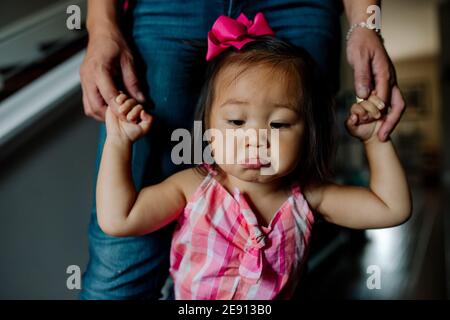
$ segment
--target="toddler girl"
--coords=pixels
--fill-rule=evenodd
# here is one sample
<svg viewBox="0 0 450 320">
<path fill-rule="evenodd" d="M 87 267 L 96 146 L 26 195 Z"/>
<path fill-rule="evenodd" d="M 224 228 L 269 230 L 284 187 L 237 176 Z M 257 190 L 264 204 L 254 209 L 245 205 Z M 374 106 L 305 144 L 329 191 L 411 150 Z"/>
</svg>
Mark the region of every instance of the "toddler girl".
<svg viewBox="0 0 450 320">
<path fill-rule="evenodd" d="M 213 161 L 177 173 L 158 184 L 136 191 L 131 178 L 130 163 L 132 144 L 150 130 L 153 118 L 123 92 L 115 99 L 120 106 L 118 115 L 107 108 L 106 119 L 107 135 L 98 176 L 96 195 L 98 222 L 103 231 L 114 236 L 134 236 L 148 234 L 176 220 L 176 228 L 172 239 L 170 269 L 177 299 L 264 299 L 289 298 L 295 289 L 308 247 L 315 214 L 320 214 L 328 221 L 345 227 L 358 229 L 390 227 L 403 223 L 409 218 L 411 210 L 410 194 L 405 176 L 391 141 L 379 142 L 377 133 L 383 120 L 384 104 L 374 93 L 369 99 L 353 105 L 346 123 L 348 131 L 364 145 L 370 168 L 370 184 L 368 188 L 338 185 L 329 181 L 329 168 L 333 147 L 333 111 L 331 102 L 311 57 L 302 49 L 276 38 L 261 14 L 257 14 L 253 22 L 242 15 L 236 20 L 223 16 L 218 19 L 208 35 L 208 71 L 199 102 L 199 117 L 205 130 L 214 130 L 214 137 L 205 134 Z M 240 130 L 258 132 L 256 139 L 230 134 Z"/>
</svg>

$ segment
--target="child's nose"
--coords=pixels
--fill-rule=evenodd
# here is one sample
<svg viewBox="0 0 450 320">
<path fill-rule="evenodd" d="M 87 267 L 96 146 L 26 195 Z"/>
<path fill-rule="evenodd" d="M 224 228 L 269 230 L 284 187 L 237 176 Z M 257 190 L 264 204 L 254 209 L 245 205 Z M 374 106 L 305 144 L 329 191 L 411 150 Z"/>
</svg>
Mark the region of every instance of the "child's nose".
<svg viewBox="0 0 450 320">
<path fill-rule="evenodd" d="M 249 143 L 245 146 L 249 147 L 260 148 L 267 148 L 268 146 L 268 144 L 267 143 L 263 144 L 261 143 L 255 144 Z"/>
<path fill-rule="evenodd" d="M 270 146 L 270 142 L 266 133 L 260 133 L 257 139 L 247 139 L 246 144 L 247 147 L 265 148 L 269 148 Z"/>
</svg>

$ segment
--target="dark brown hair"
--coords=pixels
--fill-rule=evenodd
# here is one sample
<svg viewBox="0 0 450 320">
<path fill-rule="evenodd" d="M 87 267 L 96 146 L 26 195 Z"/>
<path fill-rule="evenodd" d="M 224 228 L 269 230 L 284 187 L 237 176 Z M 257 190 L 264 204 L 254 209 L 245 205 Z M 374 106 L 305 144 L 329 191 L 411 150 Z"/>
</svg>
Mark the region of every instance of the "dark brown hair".
<svg viewBox="0 0 450 320">
<path fill-rule="evenodd" d="M 203 122 L 202 138 L 204 132 L 208 127 L 209 117 L 214 99 L 215 81 L 220 70 L 232 64 L 237 64 L 244 67 L 241 73 L 249 68 L 260 65 L 267 65 L 294 76 L 299 79 L 300 91 L 298 104 L 300 113 L 303 118 L 305 126 L 305 131 L 300 160 L 295 170 L 288 175 L 290 180 L 296 180 L 303 186 L 322 182 L 330 178 L 332 174 L 331 165 L 335 149 L 335 127 L 334 104 L 330 88 L 324 80 L 315 62 L 305 49 L 293 45 L 279 38 L 271 36 L 263 36 L 247 44 L 240 50 L 229 48 L 208 62 L 206 69 L 205 78 L 198 102 L 195 119 Z M 205 141 L 202 150 L 208 145 Z M 201 139 L 201 137 L 194 137 L 194 139 Z M 203 174 L 202 167 L 198 167 Z"/>
</svg>

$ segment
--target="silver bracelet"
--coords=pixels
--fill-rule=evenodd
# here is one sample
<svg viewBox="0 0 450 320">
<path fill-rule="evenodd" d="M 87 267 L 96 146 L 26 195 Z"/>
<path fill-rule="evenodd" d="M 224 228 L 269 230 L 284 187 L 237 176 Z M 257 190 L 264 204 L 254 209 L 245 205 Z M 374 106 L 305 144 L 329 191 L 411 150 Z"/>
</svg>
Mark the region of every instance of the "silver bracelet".
<svg viewBox="0 0 450 320">
<path fill-rule="evenodd" d="M 381 30 L 379 29 L 374 28 L 370 26 L 365 22 L 359 22 L 361 23 L 356 23 L 351 26 L 348 31 L 346 37 L 346 41 L 348 41 L 349 40 L 351 35 L 355 29 L 359 27 L 364 28 L 375 31 L 376 33 L 380 38 L 383 43 L 384 43 L 384 40 L 382 36 L 381 35 Z"/>
</svg>

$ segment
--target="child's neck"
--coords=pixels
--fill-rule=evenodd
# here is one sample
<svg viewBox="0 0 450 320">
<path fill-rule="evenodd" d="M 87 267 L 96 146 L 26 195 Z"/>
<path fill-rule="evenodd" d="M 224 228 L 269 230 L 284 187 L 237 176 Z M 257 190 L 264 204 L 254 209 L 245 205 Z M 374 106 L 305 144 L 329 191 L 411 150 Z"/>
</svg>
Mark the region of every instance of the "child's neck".
<svg viewBox="0 0 450 320">
<path fill-rule="evenodd" d="M 274 216 L 277 211 L 286 200 L 290 193 L 287 186 L 284 183 L 284 179 L 280 178 L 266 183 L 247 181 L 238 178 L 229 174 L 223 175 L 225 176 L 220 177 L 221 183 L 230 193 L 234 193 L 234 188 L 238 188 L 241 194 L 245 195 L 247 201 L 253 212 L 254 212 L 260 226 L 268 227 Z"/>
</svg>

